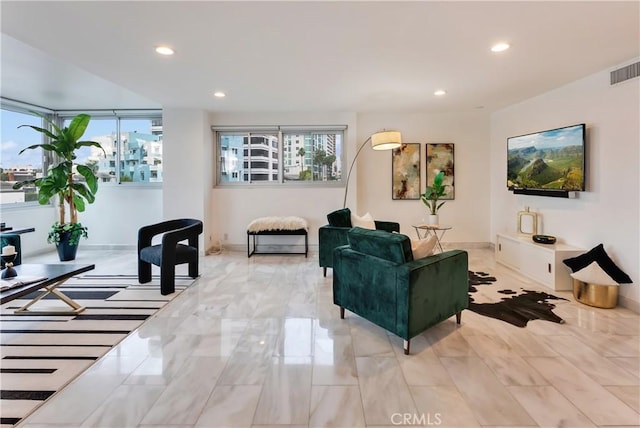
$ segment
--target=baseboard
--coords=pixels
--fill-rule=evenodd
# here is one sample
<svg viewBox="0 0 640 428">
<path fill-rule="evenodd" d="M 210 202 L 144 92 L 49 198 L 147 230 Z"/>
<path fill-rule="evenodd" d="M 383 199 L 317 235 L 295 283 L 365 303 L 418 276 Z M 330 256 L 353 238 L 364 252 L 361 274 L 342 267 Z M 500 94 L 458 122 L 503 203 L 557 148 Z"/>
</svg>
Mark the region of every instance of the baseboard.
<svg viewBox="0 0 640 428">
<path fill-rule="evenodd" d="M 81 244 L 79 250 L 85 249 L 90 250 L 118 250 L 122 251 L 127 250 L 137 250 L 137 245 L 121 244 L 97 244 L 93 245 Z"/>
<path fill-rule="evenodd" d="M 620 306 L 640 314 L 640 302 L 636 301 L 625 296 L 623 296 L 619 294 L 618 299 L 618 306 Z"/>
<path fill-rule="evenodd" d="M 458 249 L 493 249 L 492 243 L 488 242 L 442 242 L 443 248 L 447 250 Z"/>
</svg>

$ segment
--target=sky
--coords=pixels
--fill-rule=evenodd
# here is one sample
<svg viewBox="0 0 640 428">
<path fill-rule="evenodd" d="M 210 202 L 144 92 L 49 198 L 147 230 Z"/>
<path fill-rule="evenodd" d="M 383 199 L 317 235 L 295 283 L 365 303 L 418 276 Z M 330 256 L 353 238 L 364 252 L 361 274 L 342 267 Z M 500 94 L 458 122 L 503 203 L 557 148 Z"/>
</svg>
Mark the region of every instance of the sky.
<svg viewBox="0 0 640 428">
<path fill-rule="evenodd" d="M 40 119 L 34 116 L 14 112 L 2 109 L 0 113 L 0 167 L 5 168 L 28 165 L 41 166 L 42 161 L 41 150 L 29 150 L 18 156 L 21 149 L 30 145 L 41 143 L 41 134 L 30 128 L 26 127 L 18 128 L 22 124 L 41 126 Z M 97 119 L 93 118 L 81 140 L 91 140 L 95 138 L 110 135 L 116 131 L 116 119 Z M 136 131 L 150 134 L 150 120 L 130 119 L 122 119 L 121 124 L 121 132 Z M 84 163 L 91 152 L 91 148 L 82 148 L 77 158 L 79 163 Z"/>
</svg>

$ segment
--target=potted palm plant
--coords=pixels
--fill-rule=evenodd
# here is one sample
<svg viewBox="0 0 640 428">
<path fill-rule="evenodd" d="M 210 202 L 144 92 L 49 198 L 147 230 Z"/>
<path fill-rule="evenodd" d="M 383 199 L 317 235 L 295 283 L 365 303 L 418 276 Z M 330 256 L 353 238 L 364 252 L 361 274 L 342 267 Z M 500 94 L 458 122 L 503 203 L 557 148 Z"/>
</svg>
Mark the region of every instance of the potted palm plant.
<svg viewBox="0 0 640 428">
<path fill-rule="evenodd" d="M 429 219 L 429 224 L 438 224 L 438 210 L 444 205 L 445 201 L 439 202 L 439 201 L 446 193 L 446 185 L 443 184 L 444 175 L 445 175 L 444 171 L 440 171 L 434 178 L 432 186 L 427 186 L 425 192 L 421 196 L 422 201 L 429 209 L 430 214 Z"/>
<path fill-rule="evenodd" d="M 76 163 L 77 151 L 84 147 L 97 147 L 106 155 L 104 150 L 99 143 L 92 141 L 80 141 L 90 121 L 90 116 L 86 114 L 78 114 L 71 121 L 68 127 L 58 127 L 52 120 L 35 112 L 31 112 L 43 118 L 51 126 L 51 130 L 31 125 L 23 125 L 31 128 L 47 137 L 47 142 L 30 146 L 20 151 L 19 155 L 25 151 L 38 148 L 53 155 L 54 162 L 48 169 L 47 173 L 44 177 L 22 181 L 15 184 L 13 189 L 19 189 L 26 185 L 34 185 L 38 190 L 38 202 L 44 206 L 57 196 L 58 202 L 58 220 L 53 225 L 48 235 L 47 242 L 56 244 L 60 261 L 75 260 L 78 245 L 81 237 L 87 237 L 87 228 L 78 222 L 78 212 L 84 212 L 87 203 L 93 203 L 98 189 L 98 179 L 93 169 L 89 166 Z"/>
</svg>

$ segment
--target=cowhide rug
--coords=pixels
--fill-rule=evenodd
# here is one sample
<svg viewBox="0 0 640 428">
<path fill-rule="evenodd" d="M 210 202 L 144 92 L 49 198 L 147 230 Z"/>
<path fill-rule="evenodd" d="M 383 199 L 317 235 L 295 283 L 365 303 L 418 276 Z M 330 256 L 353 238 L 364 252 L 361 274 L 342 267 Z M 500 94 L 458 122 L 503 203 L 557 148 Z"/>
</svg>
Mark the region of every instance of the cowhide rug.
<svg viewBox="0 0 640 428">
<path fill-rule="evenodd" d="M 556 307 L 548 300 L 568 300 L 544 292 L 521 289 L 520 293 L 510 289 L 499 289 L 495 292 L 512 297 L 502 297 L 500 301 L 496 302 L 480 303 L 475 301 L 473 294 L 479 292 L 478 287 L 489 286 L 493 285 L 498 279 L 485 272 L 477 272 L 469 271 L 469 305 L 468 309 L 481 315 L 499 319 L 519 327 L 526 327 L 528 321 L 538 319 L 550 321 L 557 323 L 564 323 L 563 319 L 551 311 Z"/>
</svg>

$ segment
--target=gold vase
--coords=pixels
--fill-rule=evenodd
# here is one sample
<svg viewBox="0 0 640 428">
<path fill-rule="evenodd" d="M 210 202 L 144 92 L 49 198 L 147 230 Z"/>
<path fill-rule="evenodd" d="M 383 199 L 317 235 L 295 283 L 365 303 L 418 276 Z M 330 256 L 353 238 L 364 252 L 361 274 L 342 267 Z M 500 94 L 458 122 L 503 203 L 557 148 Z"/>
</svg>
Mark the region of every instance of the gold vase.
<svg viewBox="0 0 640 428">
<path fill-rule="evenodd" d="M 601 308 L 615 308 L 617 305 L 619 285 L 603 285 L 590 283 L 586 283 L 577 279 L 573 279 L 573 292 L 574 298 L 579 302 L 591 306 Z"/>
</svg>

